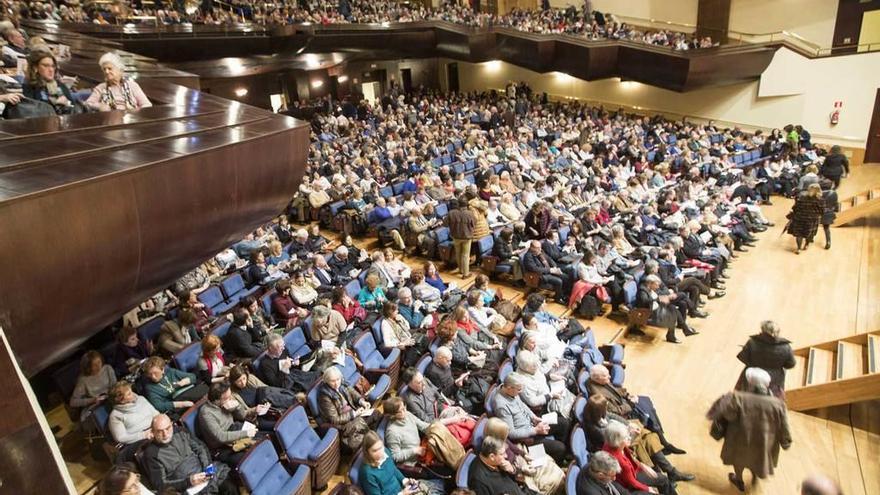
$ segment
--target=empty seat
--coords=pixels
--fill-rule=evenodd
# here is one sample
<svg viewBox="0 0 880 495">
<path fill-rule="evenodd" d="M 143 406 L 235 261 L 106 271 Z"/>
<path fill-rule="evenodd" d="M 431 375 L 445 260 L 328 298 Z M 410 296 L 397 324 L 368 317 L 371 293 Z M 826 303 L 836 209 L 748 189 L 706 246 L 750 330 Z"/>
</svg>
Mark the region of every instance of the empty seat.
<svg viewBox="0 0 880 495">
<path fill-rule="evenodd" d="M 237 304 L 248 297 L 255 294 L 262 289 L 259 285 L 253 287 L 249 289 L 246 286 L 241 274 L 237 273 L 233 273 L 220 282 L 220 289 L 225 296 L 227 301 L 231 303 Z"/>
<path fill-rule="evenodd" d="M 353 279 L 348 282 L 345 286 L 346 293 L 353 298 L 357 298 L 358 295 L 361 289 L 361 284 L 358 279 Z"/>
<path fill-rule="evenodd" d="M 212 329 L 212 330 L 209 332 L 222 340 L 225 337 L 232 325 L 230 321 L 224 318 L 221 323 Z"/>
<path fill-rule="evenodd" d="M 276 423 L 274 430 L 277 438 L 289 461 L 294 463 L 305 464 L 311 468 L 312 480 L 312 487 L 318 489 L 325 487 L 338 467 L 340 460 L 339 440 L 338 429 L 330 428 L 324 432 L 323 437 L 318 435 L 310 425 L 308 417 L 303 406 L 295 406 L 287 411 Z"/>
<path fill-rule="evenodd" d="M 264 439 L 256 444 L 239 463 L 237 471 L 242 483 L 251 495 L 265 495 L 309 493 L 308 485 L 310 481 L 310 468 L 305 465 L 299 465 L 292 476 L 282 464 L 270 440 Z"/>
<path fill-rule="evenodd" d="M 355 386 L 362 376 L 358 370 L 353 357 L 347 354 L 344 359 L 344 365 L 336 365 L 342 373 L 343 377 L 343 382 L 348 386 Z M 366 397 L 369 402 L 374 403 L 386 395 L 390 390 L 391 382 L 389 376 L 382 375 L 373 383 L 373 387 Z"/>
<path fill-rule="evenodd" d="M 295 327 L 284 335 L 283 338 L 286 349 L 291 358 L 295 359 L 299 357 L 305 356 L 311 353 L 311 349 L 308 345 L 303 329 L 300 327 Z"/>
<path fill-rule="evenodd" d="M 566 473 L 565 482 L 565 495 L 578 495 L 576 487 L 577 483 L 577 480 L 579 476 L 580 470 L 576 463 L 572 463 L 569 467 Z"/>
<path fill-rule="evenodd" d="M 220 314 L 225 313 L 233 309 L 237 305 L 237 301 L 231 303 L 226 301 L 220 289 L 216 286 L 212 286 L 207 289 L 198 295 L 198 300 L 210 308 L 214 314 Z"/>
<path fill-rule="evenodd" d="M 570 448 L 574 456 L 579 467 L 584 468 L 587 466 L 590 454 L 589 453 L 586 437 L 582 428 L 578 426 L 572 430 L 570 438 Z"/>
<path fill-rule="evenodd" d="M 401 354 L 398 348 L 391 349 L 385 356 L 378 348 L 374 338 L 370 332 L 365 332 L 355 339 L 352 346 L 363 364 L 364 372 L 369 380 L 371 375 L 375 376 L 388 375 L 391 381 L 390 387 L 395 390 L 400 369 Z"/>
<path fill-rule="evenodd" d="M 194 342 L 177 352 L 173 357 L 172 362 L 173 366 L 179 370 L 188 372 L 192 372 L 196 369 L 198 360 L 201 353 L 201 342 Z"/>
<path fill-rule="evenodd" d="M 164 317 L 161 315 L 157 315 L 142 323 L 137 330 L 138 336 L 140 340 L 155 342 L 165 321 Z"/>
</svg>

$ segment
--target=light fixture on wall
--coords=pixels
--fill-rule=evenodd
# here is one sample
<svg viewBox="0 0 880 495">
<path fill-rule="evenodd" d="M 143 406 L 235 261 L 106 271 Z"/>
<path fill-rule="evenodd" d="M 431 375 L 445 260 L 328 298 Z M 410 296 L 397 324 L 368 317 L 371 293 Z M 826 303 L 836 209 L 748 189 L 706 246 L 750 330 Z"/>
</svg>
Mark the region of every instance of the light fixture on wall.
<svg viewBox="0 0 880 495">
<path fill-rule="evenodd" d="M 620 84 L 622 89 L 629 90 L 636 89 L 639 85 L 639 83 L 635 81 L 627 80 L 621 80 Z"/>
<path fill-rule="evenodd" d="M 558 82 L 567 83 L 571 82 L 576 78 L 566 73 L 557 71 L 553 73 L 555 77 Z"/>
<path fill-rule="evenodd" d="M 237 97 L 243 97 L 247 95 L 248 93 L 248 89 L 242 87 L 238 87 L 234 92 Z"/>
<path fill-rule="evenodd" d="M 497 72 L 501 70 L 502 66 L 502 61 L 498 60 L 493 60 L 486 62 L 483 64 L 487 71 L 493 72 Z"/>
<path fill-rule="evenodd" d="M 348 80 L 348 76 L 344 75 L 342 75 L 338 77 L 337 80 L 339 83 L 344 83 Z"/>
<path fill-rule="evenodd" d="M 312 89 L 313 88 L 319 88 L 323 86 L 323 81 L 321 80 L 315 80 L 311 82 Z"/>
</svg>

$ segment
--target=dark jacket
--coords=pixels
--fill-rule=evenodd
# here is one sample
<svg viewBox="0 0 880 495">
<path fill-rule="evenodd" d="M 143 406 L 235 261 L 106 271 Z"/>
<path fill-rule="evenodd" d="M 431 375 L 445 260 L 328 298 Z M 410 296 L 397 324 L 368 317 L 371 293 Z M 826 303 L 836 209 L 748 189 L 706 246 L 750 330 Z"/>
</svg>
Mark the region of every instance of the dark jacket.
<svg viewBox="0 0 880 495">
<path fill-rule="evenodd" d="M 479 456 L 471 464 L 467 485 L 471 489 L 478 495 L 497 495 L 501 494 L 510 495 L 529 495 L 535 493 L 518 483 L 513 476 L 502 470 L 492 470 L 483 463 Z"/>
<path fill-rule="evenodd" d="M 305 392 L 309 390 L 317 379 L 319 375 L 316 371 L 305 371 L 292 367 L 289 373 L 283 373 L 279 367 L 279 361 L 290 357 L 288 351 L 285 349 L 279 358 L 273 358 L 267 354 L 260 359 L 259 366 L 256 374 L 264 383 L 270 386 L 287 389 L 296 392 Z"/>
<path fill-rule="evenodd" d="M 473 239 L 473 235 L 476 225 L 476 220 L 473 213 L 468 208 L 458 208 L 448 213 L 447 220 L 451 238 L 459 240 L 469 239 Z"/>
<path fill-rule="evenodd" d="M 589 475 L 589 469 L 584 468 L 579 472 L 576 484 L 576 495 L 612 495 L 613 493 L 606 484 L 600 483 Z M 630 495 L 632 492 L 615 481 L 611 483 L 620 495 Z"/>
<path fill-rule="evenodd" d="M 425 372 L 425 378 L 429 380 L 437 389 L 447 397 L 455 397 L 458 389 L 454 381 L 451 366 L 445 369 L 441 368 L 433 362 L 430 362 Z"/>
<path fill-rule="evenodd" d="M 253 359 L 263 352 L 264 348 L 262 342 L 255 342 L 252 335 L 249 330 L 244 327 L 236 326 L 232 326 L 229 330 L 224 339 L 224 347 L 226 351 L 238 358 L 248 358 Z"/>
<path fill-rule="evenodd" d="M 523 270 L 526 272 L 533 272 L 543 274 L 549 273 L 551 268 L 553 268 L 557 266 L 555 261 L 542 253 L 537 255 L 529 251 L 524 255 L 523 262 Z"/>
<path fill-rule="evenodd" d="M 325 384 L 321 383 L 318 392 L 318 405 L 321 418 L 328 423 L 337 428 L 342 428 L 347 423 L 355 419 L 354 410 L 358 408 L 362 397 L 352 388 L 341 385 L 338 391 L 335 391 Z"/>
<path fill-rule="evenodd" d="M 46 90 L 45 86 L 38 86 L 25 82 L 22 86 L 22 94 L 24 97 L 29 98 L 50 104 L 48 93 Z M 72 103 L 78 102 L 72 95 L 68 87 L 64 84 L 58 81 L 58 85 L 61 90 L 63 95 Z"/>
<path fill-rule="evenodd" d="M 200 493 L 211 494 L 218 494 L 219 487 L 226 479 L 230 471 L 227 465 L 212 460 L 207 448 L 202 441 L 194 437 L 187 431 L 181 429 L 175 431 L 170 442 L 166 444 L 159 444 L 153 441 L 144 449 L 143 458 L 147 476 L 153 489 L 160 493 L 169 488 L 173 489 L 178 492 L 185 492 L 189 485 L 189 477 L 194 474 L 202 472 L 208 465 L 213 463 L 216 470 L 207 487 Z"/>
<path fill-rule="evenodd" d="M 439 391 L 430 381 L 426 380 L 424 386 L 422 393 L 418 394 L 410 390 L 405 399 L 407 410 L 423 421 L 430 423 L 436 420 L 445 406 L 445 403 Z"/>
<path fill-rule="evenodd" d="M 832 225 L 836 219 L 836 214 L 839 208 L 839 199 L 836 191 L 832 189 L 827 190 L 823 190 L 822 195 L 825 205 L 825 209 L 820 222 L 824 225 Z"/>
<path fill-rule="evenodd" d="M 790 222 L 788 228 L 788 233 L 793 236 L 812 240 L 817 232 L 819 223 L 825 212 L 825 201 L 820 197 L 811 197 L 805 194 L 801 194 L 797 198 L 789 215 Z"/>
<path fill-rule="evenodd" d="M 350 257 L 345 259 L 344 261 L 333 255 L 328 262 L 331 272 L 336 282 L 341 284 L 346 283 L 352 279 L 350 272 L 356 268 L 352 262 Z"/>
<path fill-rule="evenodd" d="M 771 378 L 770 389 L 775 391 L 784 389 L 785 374 L 784 370 L 794 368 L 796 361 L 789 340 L 782 338 L 777 338 L 761 333 L 750 337 L 736 357 L 747 367 L 757 367 L 763 369 L 769 373 Z M 746 384 L 744 370 L 737 385 L 737 390 L 744 390 Z"/>
<path fill-rule="evenodd" d="M 823 163 L 819 174 L 828 178 L 838 178 L 842 176 L 845 171 L 849 175 L 849 163 L 847 157 L 841 154 L 829 154 Z"/>
</svg>

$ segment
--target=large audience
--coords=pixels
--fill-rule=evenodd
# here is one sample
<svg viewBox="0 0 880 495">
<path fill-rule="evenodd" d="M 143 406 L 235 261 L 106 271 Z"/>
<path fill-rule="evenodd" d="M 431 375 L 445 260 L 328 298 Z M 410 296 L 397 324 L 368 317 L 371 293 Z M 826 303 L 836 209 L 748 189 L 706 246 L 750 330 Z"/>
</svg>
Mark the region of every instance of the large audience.
<svg viewBox="0 0 880 495">
<path fill-rule="evenodd" d="M 84 354 L 68 404 L 93 442 L 108 445 L 115 467 L 103 482 L 102 493 L 127 493 L 138 481 L 158 493 L 178 493 L 197 486 L 209 493 L 234 493 L 241 484 L 253 489 L 248 453 L 259 449 L 262 460 L 278 446 L 296 471 L 300 457 L 315 471 L 308 481 L 321 490 L 323 469 L 335 471 L 341 454 L 351 466 L 350 481 L 368 495 L 454 492 L 508 494 L 563 493 L 567 467 L 573 460 L 580 469 L 577 494 L 639 491 L 670 494 L 694 476 L 676 469 L 671 456 L 686 454 L 668 438 L 649 395 L 625 389 L 621 345 L 599 345 L 585 321 L 604 315 L 623 318 L 640 310 L 676 344 L 678 329 L 690 337 L 707 298 L 723 297 L 731 262 L 770 225 L 760 209 L 775 194 L 790 196 L 814 183 L 815 167 L 827 160 L 800 126 L 765 133 L 633 115 L 574 102 L 552 103 L 523 84 L 510 84 L 503 93 L 445 94 L 429 91 L 388 94 L 376 104 L 351 97 L 315 116 L 306 174 L 286 212 L 198 267 L 124 316 L 113 347 Z M 534 289 L 522 302 L 508 296 L 489 276 L 509 285 Z M 308 448 L 289 441 L 291 423 L 307 430 Z M 458 283 L 448 280 L 439 268 L 457 267 Z M 372 237 L 385 247 L 368 252 L 363 241 Z M 564 306 L 567 316 L 551 310 L 550 298 Z M 631 320 L 631 334 L 648 328 Z M 473 263 L 487 273 L 471 274 Z"/>
<path fill-rule="evenodd" d="M 710 37 L 700 38 L 684 33 L 663 29 L 643 29 L 617 20 L 613 15 L 571 7 L 565 9 L 551 8 L 536 10 L 513 10 L 503 16 L 476 11 L 470 7 L 448 2 L 436 8 L 427 8 L 417 3 L 401 3 L 389 0 L 306 0 L 275 3 L 235 0 L 228 3 L 200 2 L 191 8 L 184 3 L 156 1 L 149 4 L 139 1 L 93 4 L 51 0 L 29 2 L 2 0 L 3 13 L 11 19 L 39 19 L 83 23 L 110 24 L 147 21 L 154 17 L 158 23 L 169 25 L 185 23 L 214 25 L 238 23 L 253 23 L 262 25 L 366 23 L 399 23 L 425 21 L 444 21 L 475 28 L 504 27 L 537 34 L 565 34 L 593 40 L 629 40 L 681 50 L 715 47 Z"/>
</svg>

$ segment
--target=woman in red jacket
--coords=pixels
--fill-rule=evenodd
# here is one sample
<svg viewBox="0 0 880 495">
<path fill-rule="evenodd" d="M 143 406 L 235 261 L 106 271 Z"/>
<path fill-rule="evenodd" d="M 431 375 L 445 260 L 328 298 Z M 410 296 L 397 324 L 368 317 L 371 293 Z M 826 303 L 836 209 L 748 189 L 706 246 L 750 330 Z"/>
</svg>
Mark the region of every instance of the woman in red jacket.
<svg viewBox="0 0 880 495">
<path fill-rule="evenodd" d="M 609 422 L 604 432 L 605 443 L 601 449 L 610 454 L 618 461 L 621 469 L 615 480 L 629 490 L 640 492 L 645 492 L 664 495 L 677 495 L 675 487 L 665 475 L 657 472 L 649 466 L 638 461 L 630 449 L 630 433 L 627 426 L 618 422 Z"/>
</svg>

